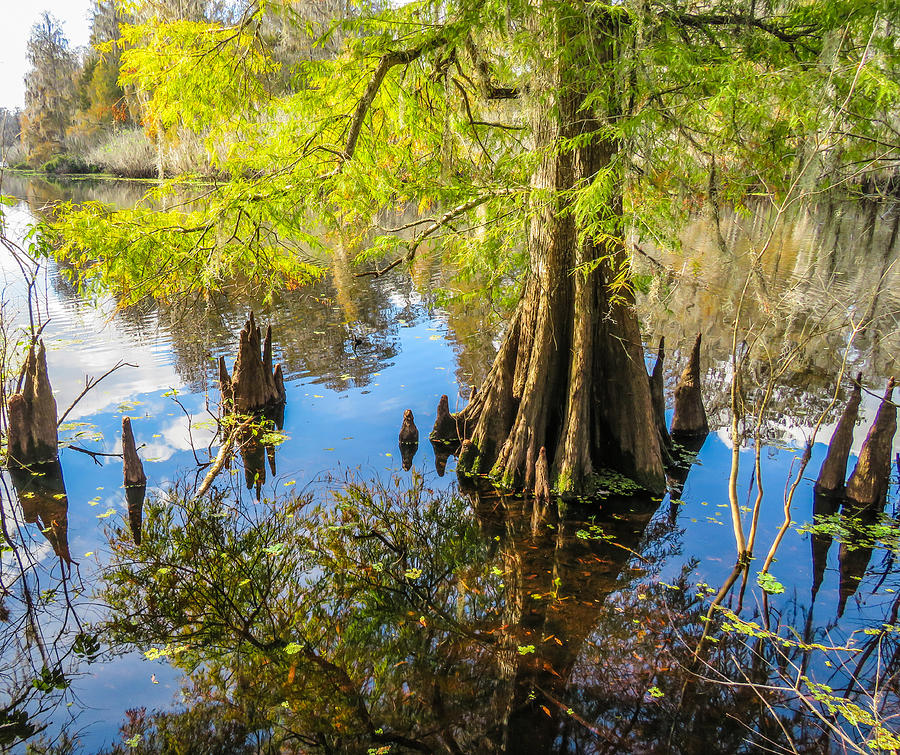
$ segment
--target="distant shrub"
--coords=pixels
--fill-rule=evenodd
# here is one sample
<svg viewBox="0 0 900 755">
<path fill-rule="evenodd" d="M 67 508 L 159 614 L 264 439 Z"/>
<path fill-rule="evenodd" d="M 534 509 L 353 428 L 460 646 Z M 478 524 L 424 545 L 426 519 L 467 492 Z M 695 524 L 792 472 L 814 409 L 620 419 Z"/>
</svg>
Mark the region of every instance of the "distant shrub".
<svg viewBox="0 0 900 755">
<path fill-rule="evenodd" d="M 84 161 L 76 156 L 64 155 L 57 155 L 46 162 L 41 166 L 41 170 L 46 173 L 55 175 L 76 174 L 90 174 L 102 172 L 100 167 Z"/>
</svg>

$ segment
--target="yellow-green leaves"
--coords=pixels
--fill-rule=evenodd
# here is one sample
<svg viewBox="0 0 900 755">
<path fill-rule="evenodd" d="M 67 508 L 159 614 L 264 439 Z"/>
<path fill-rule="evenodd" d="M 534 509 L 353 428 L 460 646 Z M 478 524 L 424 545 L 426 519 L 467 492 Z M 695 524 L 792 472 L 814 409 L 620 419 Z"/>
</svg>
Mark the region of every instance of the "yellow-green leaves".
<svg viewBox="0 0 900 755">
<path fill-rule="evenodd" d="M 275 71 L 276 65 L 263 49 L 256 34 L 255 19 L 251 17 L 234 27 L 183 20 L 166 22 L 156 18 L 142 24 L 125 26 L 121 29 L 123 49 L 121 60 L 120 84 L 133 87 L 140 94 L 145 128 L 161 135 L 178 124 L 199 132 L 209 129 L 213 131 L 255 111 L 264 97 L 266 77 Z"/>
</svg>

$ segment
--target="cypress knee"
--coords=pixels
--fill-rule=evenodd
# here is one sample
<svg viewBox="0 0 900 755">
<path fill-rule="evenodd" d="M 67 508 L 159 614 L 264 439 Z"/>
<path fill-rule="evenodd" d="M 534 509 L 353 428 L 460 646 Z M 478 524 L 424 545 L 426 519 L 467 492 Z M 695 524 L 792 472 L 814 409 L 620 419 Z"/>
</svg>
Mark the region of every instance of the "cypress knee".
<svg viewBox="0 0 900 755">
<path fill-rule="evenodd" d="M 879 506 L 885 501 L 889 484 L 892 441 L 897 426 L 896 407 L 891 401 L 895 382 L 891 377 L 888 384 L 876 417 L 863 444 L 856 466 L 846 486 L 846 497 L 864 506 Z"/>
<path fill-rule="evenodd" d="M 536 501 L 545 503 L 550 501 L 550 492 L 549 469 L 545 447 L 541 446 L 535 468 L 534 496 Z"/>
<path fill-rule="evenodd" d="M 430 438 L 434 441 L 455 444 L 459 443 L 460 441 L 456 420 L 449 410 L 449 405 L 448 396 L 445 394 L 441 396 L 437 409 L 437 415 Z"/>
<path fill-rule="evenodd" d="M 234 399 L 232 381 L 227 369 L 225 358 L 221 355 L 218 362 L 219 376 L 219 385 L 222 398 L 223 407 L 225 411 L 229 411 L 233 410 L 233 401 Z"/>
<path fill-rule="evenodd" d="M 661 336 L 656 361 L 649 380 L 652 408 L 659 438 L 661 452 L 667 465 L 671 464 L 671 440 L 666 426 L 665 413 L 664 380 L 665 339 Z"/>
<path fill-rule="evenodd" d="M 274 369 L 273 377 L 278 400 L 281 404 L 286 403 L 286 390 L 284 382 L 283 370 L 281 363 L 277 363 Z"/>
<path fill-rule="evenodd" d="M 22 392 L 11 395 L 7 403 L 9 423 L 8 436 L 8 453 L 12 461 L 24 464 L 53 460 L 58 456 L 57 408 L 49 380 L 44 343 L 40 342 L 36 351 L 33 343 L 29 349 L 24 368 Z"/>
<path fill-rule="evenodd" d="M 126 488 L 146 485 L 146 479 L 141 460 L 138 455 L 129 417 L 124 417 L 122 421 L 122 439 L 124 484 Z"/>
<path fill-rule="evenodd" d="M 418 444 L 419 438 L 419 432 L 415 424 L 413 414 L 411 410 L 407 409 L 404 413 L 403 421 L 399 435 L 399 444 L 406 445 Z"/>
<path fill-rule="evenodd" d="M 701 334 L 698 334 L 691 353 L 690 359 L 679 379 L 675 389 L 674 404 L 674 413 L 671 431 L 672 438 L 676 440 L 704 437 L 709 433 L 709 427 L 705 410 L 702 400 L 700 374 L 700 360 Z"/>
<path fill-rule="evenodd" d="M 412 466 L 413 459 L 418 449 L 419 433 L 418 429 L 415 424 L 412 410 L 408 409 L 404 411 L 404 416 L 399 436 L 399 445 L 401 456 L 402 469 L 407 472 Z"/>
<path fill-rule="evenodd" d="M 861 400 L 861 372 L 853 382 L 853 387 L 849 400 L 831 438 L 826 456 L 815 485 L 815 493 L 831 495 L 839 495 L 843 492 L 849 455 L 852 444 L 853 431 L 858 415 L 858 410 Z"/>
<path fill-rule="evenodd" d="M 233 375 L 230 380 L 230 391 L 233 398 L 234 410 L 241 413 L 247 414 L 284 401 L 283 375 L 279 365 L 273 371 L 272 340 L 271 326 L 267 327 L 264 343 L 260 329 L 256 324 L 254 314 L 251 310 L 249 318 L 240 333 L 239 347 Z M 223 389 L 223 396 L 227 401 L 226 389 L 229 385 L 224 364 L 220 364 L 220 384 Z"/>
</svg>

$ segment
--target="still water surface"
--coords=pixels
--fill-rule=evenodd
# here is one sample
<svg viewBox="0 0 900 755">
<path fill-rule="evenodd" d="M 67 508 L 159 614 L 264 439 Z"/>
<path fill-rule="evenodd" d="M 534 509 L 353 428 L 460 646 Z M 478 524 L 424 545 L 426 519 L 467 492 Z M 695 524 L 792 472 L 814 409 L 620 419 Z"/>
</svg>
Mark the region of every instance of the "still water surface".
<svg viewBox="0 0 900 755">
<path fill-rule="evenodd" d="M 723 218 L 725 254 L 710 224 L 700 219 L 686 226 L 678 255 L 647 249 L 647 256 L 678 272 L 657 275 L 642 298 L 643 324 L 650 347 L 663 334 L 668 344 L 667 385 L 671 388 L 697 331 L 704 333 L 704 393 L 712 428 L 681 491 L 660 501 L 607 502 L 601 509 L 570 509 L 563 519 L 520 502 L 459 497 L 452 460 L 439 476 L 431 444 L 420 443 L 411 473 L 403 470 L 396 440 L 404 409 L 412 409 L 424 441 L 441 393 L 460 408 L 489 365 L 499 335 L 483 318 L 462 306 L 436 307 L 434 291 L 451 279 L 435 258 L 424 258 L 409 275 L 357 279 L 339 256 L 327 278 L 309 288 L 278 293 L 268 305 L 236 286 L 204 300 L 119 308 L 112 297 L 85 301 L 53 263 L 44 263 L 37 281 L 50 376 L 61 411 L 96 377 L 125 361 L 74 407 L 60 436 L 67 444 L 117 454 L 123 416 L 130 417 L 149 481 L 148 497 L 173 485 L 194 485 L 217 450 L 217 358 L 232 360 L 248 310 L 273 328 L 276 360 L 284 365 L 287 391 L 283 433 L 256 502 L 237 463 L 221 493 L 258 526 L 286 526 L 269 501 L 294 500 L 300 490 L 319 500 L 349 475 L 355 484 L 407 491 L 420 505 L 407 509 L 393 502 L 421 538 L 393 585 L 371 578 L 399 602 L 389 611 L 329 596 L 331 625 L 310 609 L 340 640 L 326 656 L 354 670 L 369 712 L 349 713 L 311 681 L 293 698 L 304 664 L 286 663 L 286 678 L 241 679 L 240 644 L 177 666 L 157 654 L 164 640 L 133 643 L 100 634 L 101 650 L 66 666 L 69 686 L 22 702 L 49 742 L 68 730 L 87 753 L 114 746 L 141 751 L 125 711 L 182 711 L 185 688 L 192 703 L 227 700 L 246 715 L 249 686 L 258 685 L 256 743 L 279 737 L 285 752 L 330 746 L 342 752 L 384 747 L 471 752 L 691 752 L 713 737 L 725 752 L 760 748 L 763 736 L 780 737 L 767 706 L 779 713 L 797 740 L 824 749 L 817 727 L 795 713 L 803 703 L 761 699 L 725 681 L 783 681 L 776 656 L 764 652 L 765 637 L 733 633 L 721 638 L 721 663 L 739 657 L 743 671 L 720 677 L 724 665 L 690 666 L 710 599 L 733 572 L 735 554 L 728 511 L 730 328 L 746 275 L 748 252 L 767 227 L 764 213 Z M 745 589 L 739 583 L 723 604 L 776 634 L 781 626 L 829 647 L 867 640 L 858 630 L 895 622 L 900 588 L 891 547 L 855 548 L 797 531 L 812 520 L 814 479 L 843 404 L 839 401 L 822 426 L 772 573 L 785 590 L 767 595 L 755 584 L 760 561 L 782 522 L 784 489 L 818 412 L 827 407 L 848 338 L 846 328 L 826 327 L 859 313 L 875 320 L 852 341 L 848 371 L 864 370 L 867 388 L 854 438 L 852 465 L 900 353 L 896 207 L 849 205 L 816 208 L 778 231 L 742 313 L 773 354 L 800 343 L 800 354 L 777 385 L 771 422 L 764 427 L 761 471 L 765 486 L 757 551 Z M 7 479 L 3 513 L 36 563 L 26 578 L 36 604 L 37 627 L 21 618 L 22 586 L 14 553 L 3 554 L 3 586 L 11 590 L 1 666 L 12 699 L 44 665 L 54 667 L 52 645 L 109 619 L 108 569 L 135 556 L 109 535 L 127 529 L 128 516 L 119 461 L 64 449 L 60 456 L 68 510 L 28 516 L 33 502 Z M 20 244 L 46 201 L 96 198 L 126 207 L 142 194 L 141 184 L 94 182 L 60 186 L 5 178 L 3 192 L 20 200 L 6 211 L 6 235 Z M 842 688 L 860 657 L 880 663 L 886 706 L 896 704 L 896 642 L 888 635 L 874 653 L 842 662 L 840 652 L 789 649 L 790 662 L 816 682 Z M 8 254 L 2 258 L 6 332 L 27 323 L 25 289 L 18 266 Z M 753 447 L 741 451 L 740 502 L 752 506 Z M 348 574 L 365 574 L 371 551 L 344 553 Z M 333 545 L 282 542 L 285 563 L 307 548 L 328 554 Z M 291 569 L 285 579 L 320 579 L 323 560 Z M 895 469 L 886 512 L 899 505 Z M 811 322 L 828 334 L 805 343 Z M 231 658 L 233 677 L 212 683 Z M 349 632 L 356 615 L 366 615 L 366 629 Z M 70 571 L 57 556 L 66 547 L 74 564 Z M 386 642 L 396 620 L 408 627 Z M 287 600 L 292 588 L 282 583 L 274 591 Z"/>
</svg>

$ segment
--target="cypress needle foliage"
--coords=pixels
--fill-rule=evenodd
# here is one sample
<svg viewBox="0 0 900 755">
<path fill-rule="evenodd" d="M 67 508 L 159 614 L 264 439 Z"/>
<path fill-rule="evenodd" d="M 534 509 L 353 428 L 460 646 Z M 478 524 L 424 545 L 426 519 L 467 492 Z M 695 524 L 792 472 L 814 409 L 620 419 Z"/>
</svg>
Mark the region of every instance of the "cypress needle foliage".
<svg viewBox="0 0 900 755">
<path fill-rule="evenodd" d="M 703 199 L 739 202 L 749 194 L 835 188 L 894 167 L 897 142 L 897 7 L 891 2 L 686 3 L 478 2 L 408 3 L 398 7 L 364 3 L 328 24 L 311 25 L 302 13 L 284 14 L 278 1 L 253 4 L 235 23 L 174 19 L 134 11 L 144 22 L 122 26 L 120 84 L 138 92 L 145 128 L 170 133 L 182 127 L 204 136 L 216 169 L 236 180 L 216 187 L 217 200 L 201 211 L 216 234 L 191 234 L 159 244 L 161 255 L 245 246 L 256 232 L 307 230 L 322 222 L 356 230 L 359 242 L 391 222 L 383 220 L 412 203 L 442 224 L 426 238 L 445 240 L 470 274 L 519 271 L 527 220 L 550 203 L 574 214 L 581 237 L 622 239 L 627 232 L 656 240 Z M 65 213 L 59 227 L 70 255 L 80 246 L 100 255 L 121 254 L 119 242 L 162 228 L 197 226 L 188 212 L 107 215 L 87 209 L 100 232 L 85 240 L 76 213 Z M 532 185 L 533 170 L 547 151 L 567 154 L 602 141 L 616 144 L 615 157 L 606 168 L 576 181 L 557 197 Z M 535 139 L 542 123 L 566 96 L 578 97 L 578 114 L 599 119 L 598 127 L 562 135 L 543 146 Z M 320 47 L 342 38 L 341 54 L 285 59 L 284 33 L 273 34 L 273 18 L 291 34 L 319 35 Z M 406 258 L 419 250 L 409 239 L 378 232 L 361 253 L 362 260 Z M 566 79 L 541 83 L 542 75 L 567 70 Z M 478 225 L 479 234 L 454 233 Z M 205 285 L 202 276 L 184 285 Z"/>
</svg>

